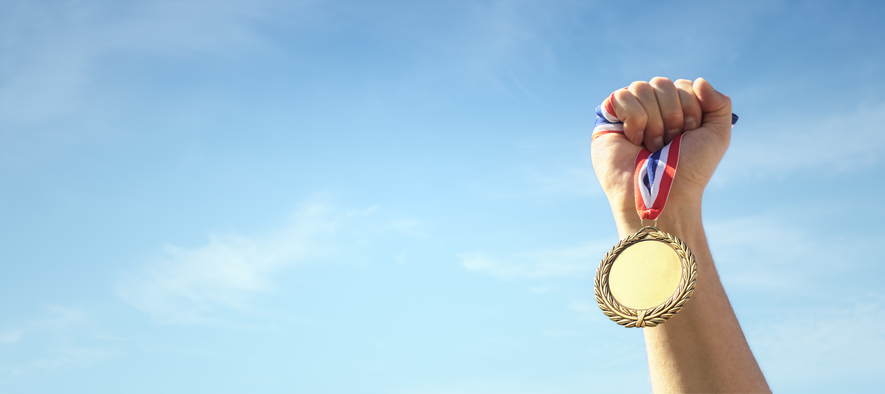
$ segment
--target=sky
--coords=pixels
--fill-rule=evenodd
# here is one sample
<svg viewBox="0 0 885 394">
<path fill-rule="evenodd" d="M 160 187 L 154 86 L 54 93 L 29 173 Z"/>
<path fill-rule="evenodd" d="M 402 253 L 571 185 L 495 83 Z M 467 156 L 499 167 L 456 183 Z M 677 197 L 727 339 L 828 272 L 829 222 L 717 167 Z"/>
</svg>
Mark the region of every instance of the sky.
<svg viewBox="0 0 885 394">
<path fill-rule="evenodd" d="M 619 327 L 602 314 L 593 297 L 593 275 L 604 253 L 619 240 L 609 208 L 593 172 L 589 147 L 595 107 L 611 92 L 639 79 L 703 77 L 732 99 L 739 118 L 728 151 L 706 191 L 703 208 L 705 228 L 721 278 L 750 345 L 772 389 L 779 392 L 877 391 L 885 381 L 885 266 L 880 250 L 885 214 L 869 202 L 882 195 L 885 140 L 885 2 L 875 1 L 271 1 L 50 1 L 0 0 L 0 392 L 7 393 L 392 393 L 397 394 L 650 392 L 642 331 Z"/>
</svg>

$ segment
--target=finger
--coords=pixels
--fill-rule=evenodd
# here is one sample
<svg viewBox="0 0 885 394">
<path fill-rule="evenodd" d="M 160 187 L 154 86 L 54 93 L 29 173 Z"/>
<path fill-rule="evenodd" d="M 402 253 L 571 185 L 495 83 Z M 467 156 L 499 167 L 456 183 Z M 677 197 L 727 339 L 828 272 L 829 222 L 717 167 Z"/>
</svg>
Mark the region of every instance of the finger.
<svg viewBox="0 0 885 394">
<path fill-rule="evenodd" d="M 653 152 L 658 150 L 663 147 L 663 138 L 664 128 L 654 89 L 648 82 L 641 81 L 637 81 L 632 83 L 628 89 L 636 97 L 646 113 L 647 119 L 644 131 L 643 145 L 649 150 Z"/>
<path fill-rule="evenodd" d="M 701 108 L 704 113 L 702 123 L 705 128 L 708 128 L 725 139 L 727 141 L 730 137 L 732 121 L 732 114 L 731 101 L 729 97 L 715 90 L 704 78 L 699 78 L 694 82 L 693 87 L 695 94 L 698 98 Z"/>
<path fill-rule="evenodd" d="M 700 103 L 694 92 L 692 81 L 684 79 L 678 79 L 675 83 L 680 98 L 680 102 L 682 109 L 684 122 L 683 125 L 683 132 L 690 131 L 696 129 L 700 126 L 703 114 Z"/>
<path fill-rule="evenodd" d="M 654 89 L 663 124 L 664 133 L 661 147 L 671 141 L 682 132 L 683 126 L 683 113 L 680 102 L 679 95 L 675 85 L 670 79 L 661 77 L 655 77 L 649 82 Z"/>
<path fill-rule="evenodd" d="M 647 117 L 645 110 L 636 97 L 628 89 L 620 89 L 612 94 L 611 99 L 617 118 L 621 120 L 624 124 L 624 136 L 631 142 L 636 145 L 642 145 L 643 139 L 643 133 L 646 127 Z"/>
<path fill-rule="evenodd" d="M 730 125 L 731 119 L 731 101 L 729 97 L 717 91 L 703 78 L 698 78 L 693 84 L 693 90 L 698 99 L 704 115 L 708 117 L 712 116 L 725 119 Z M 705 117 L 704 122 L 708 121 Z"/>
</svg>

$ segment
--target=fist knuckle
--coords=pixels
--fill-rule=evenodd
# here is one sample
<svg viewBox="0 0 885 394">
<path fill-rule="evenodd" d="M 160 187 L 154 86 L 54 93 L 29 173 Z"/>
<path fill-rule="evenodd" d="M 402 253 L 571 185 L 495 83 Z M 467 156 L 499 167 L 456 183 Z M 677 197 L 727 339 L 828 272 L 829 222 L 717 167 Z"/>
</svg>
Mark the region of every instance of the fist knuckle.
<svg viewBox="0 0 885 394">
<path fill-rule="evenodd" d="M 643 81 L 636 81 L 630 84 L 630 90 L 639 93 L 648 92 L 653 91 L 653 87 L 647 82 Z"/>
<path fill-rule="evenodd" d="M 624 121 L 626 127 L 629 122 L 630 127 L 631 125 L 640 129 L 639 132 L 646 128 L 648 123 L 648 116 L 644 113 L 634 113 L 627 117 Z"/>
<path fill-rule="evenodd" d="M 691 89 L 693 82 L 689 80 L 685 79 L 679 79 L 675 81 L 675 85 L 680 88 L 684 90 L 691 90 Z"/>
<path fill-rule="evenodd" d="M 683 115 L 682 112 L 673 110 L 675 111 L 668 111 L 662 114 L 665 123 L 669 125 L 676 125 L 682 123 L 683 119 Z"/>
<path fill-rule="evenodd" d="M 650 80 L 650 84 L 656 87 L 660 87 L 665 86 L 672 85 L 673 83 L 669 78 L 657 76 Z"/>
<path fill-rule="evenodd" d="M 630 91 L 622 89 L 620 89 L 613 93 L 615 94 L 614 95 L 615 99 L 619 101 L 623 101 L 627 99 L 631 96 L 633 95 Z"/>
<path fill-rule="evenodd" d="M 660 136 L 664 134 L 664 126 L 662 122 L 649 122 L 646 127 L 646 135 L 654 137 Z"/>
</svg>

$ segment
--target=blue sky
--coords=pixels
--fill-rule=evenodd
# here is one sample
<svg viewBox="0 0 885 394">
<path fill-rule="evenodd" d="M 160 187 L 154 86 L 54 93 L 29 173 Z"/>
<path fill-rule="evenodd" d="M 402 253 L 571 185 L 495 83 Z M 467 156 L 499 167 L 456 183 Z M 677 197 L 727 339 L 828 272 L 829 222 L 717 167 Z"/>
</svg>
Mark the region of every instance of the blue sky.
<svg viewBox="0 0 885 394">
<path fill-rule="evenodd" d="M 707 190 L 704 211 L 707 234 L 724 283 L 747 337 L 773 389 L 788 392 L 871 391 L 885 383 L 885 295 L 880 247 L 885 216 L 872 202 L 882 194 L 885 106 L 883 2 L 321 1 L 4 1 L 0 2 L 0 391 L 7 393 L 91 392 L 340 393 L 571 393 L 650 390 L 641 331 L 614 326 L 596 307 L 592 286 L 593 271 L 617 236 L 607 203 L 593 175 L 589 152 L 594 107 L 614 89 L 656 76 L 706 79 L 731 98 L 740 117 L 728 153 Z"/>
</svg>

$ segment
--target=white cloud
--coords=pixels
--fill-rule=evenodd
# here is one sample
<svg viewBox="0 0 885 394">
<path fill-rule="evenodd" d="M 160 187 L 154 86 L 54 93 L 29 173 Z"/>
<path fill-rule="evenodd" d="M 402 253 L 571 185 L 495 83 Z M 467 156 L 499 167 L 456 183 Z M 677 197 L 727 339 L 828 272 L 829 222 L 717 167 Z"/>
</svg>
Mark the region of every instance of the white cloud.
<svg viewBox="0 0 885 394">
<path fill-rule="evenodd" d="M 379 208 L 345 212 L 321 203 L 310 203 L 302 209 L 283 227 L 262 235 L 244 236 L 229 234 L 210 234 L 208 242 L 204 245 L 190 248 L 169 245 L 139 268 L 126 272 L 115 284 L 116 293 L 128 303 L 150 314 L 156 322 L 171 324 L 196 324 L 214 321 L 219 314 L 247 307 L 254 296 L 274 290 L 274 277 L 291 267 L 343 255 L 370 244 L 378 233 L 390 232 L 411 237 L 420 232 L 418 222 L 410 219 L 396 220 L 375 225 L 360 222 L 359 219 L 373 215 Z"/>
<path fill-rule="evenodd" d="M 64 369 L 87 368 L 114 357 L 116 353 L 111 351 L 99 348 L 79 347 L 65 347 L 53 351 L 45 357 L 34 359 L 24 364 L 13 366 L 9 372 L 10 375 L 17 376 L 29 375 L 43 371 L 48 371 Z"/>
<path fill-rule="evenodd" d="M 380 9 L 377 5 L 327 5 L 312 0 L 229 2 L 197 0 L 128 2 L 119 3 L 65 2 L 45 3 L 26 1 L 3 1 L 0 16 L 0 51 L 5 55 L 0 58 L 0 120 L 17 124 L 30 124 L 44 122 L 76 111 L 87 100 L 89 85 L 101 76 L 97 73 L 108 58 L 121 54 L 134 54 L 151 59 L 209 57 L 234 58 L 246 52 L 293 45 L 293 41 L 275 42 L 266 26 L 276 24 L 327 32 L 342 28 L 356 15 L 376 15 L 379 21 L 389 20 L 389 14 L 409 11 Z M 455 30 L 448 24 L 432 27 L 447 30 L 443 36 L 434 30 L 425 35 L 416 33 L 412 23 L 382 24 L 385 29 L 405 30 L 408 35 L 422 37 L 412 44 L 432 54 L 426 67 L 438 67 L 442 58 L 442 70 L 460 69 L 462 75 L 474 75 L 477 81 L 492 79 L 514 81 L 512 91 L 537 100 L 513 70 L 528 71 L 541 65 L 550 66 L 553 56 L 548 44 L 550 34 L 557 25 L 547 5 L 539 2 L 495 2 L 455 6 Z M 417 74 L 426 75 L 426 69 Z"/>
<path fill-rule="evenodd" d="M 596 241 L 573 246 L 556 249 L 542 249 L 518 253 L 507 257 L 490 257 L 485 253 L 476 252 L 468 253 L 461 253 L 457 255 L 463 267 L 469 271 L 493 276 L 503 280 L 551 278 L 581 275 L 595 271 L 598 262 L 614 242 Z"/>
<path fill-rule="evenodd" d="M 19 341 L 22 337 L 22 331 L 18 329 L 13 329 L 1 332 L 0 333 L 0 343 L 15 343 Z"/>
<path fill-rule="evenodd" d="M 404 82 L 411 87 L 428 84 L 436 85 L 441 81 L 456 81 L 466 90 L 473 90 L 477 95 L 492 92 L 517 101 L 528 101 L 544 104 L 545 96 L 539 93 L 538 84 L 527 82 L 534 77 L 551 73 L 556 67 L 555 45 L 566 37 L 562 28 L 568 24 L 576 5 L 529 0 L 531 1 L 510 1 L 443 3 L 424 8 L 402 7 L 398 5 L 391 9 L 375 6 L 361 12 L 373 15 L 379 20 L 388 20 L 392 14 L 403 20 L 379 28 L 390 29 L 398 35 L 397 40 L 406 39 L 423 61 L 419 65 L 408 70 Z M 421 20 L 424 24 L 416 29 L 413 20 Z M 428 9 L 435 14 L 422 14 Z"/>
<path fill-rule="evenodd" d="M 468 61 L 467 65 L 481 73 L 491 71 L 499 73 L 504 65 L 530 68 L 552 65 L 554 60 L 553 52 L 549 42 L 557 16 L 549 5 L 541 2 L 522 1 L 524 2 L 498 2 L 474 4 L 468 18 L 469 28 L 463 31 L 473 39 L 458 38 L 456 42 L 466 51 L 470 52 L 468 57 L 463 55 L 460 59 Z M 519 90 L 536 100 L 526 87 L 521 85 L 513 72 L 505 73 L 513 78 Z M 469 43 L 465 49 L 463 44 Z"/>
<path fill-rule="evenodd" d="M 595 174 L 592 164 L 588 162 L 586 165 L 568 165 L 560 166 L 553 170 L 542 171 L 535 168 L 525 168 L 529 182 L 534 186 L 533 195 L 549 195 L 562 194 L 580 197 L 598 197 L 604 195 Z"/>
<path fill-rule="evenodd" d="M 649 392 L 651 388 L 649 380 L 637 377 L 647 376 L 647 369 L 642 356 L 635 357 L 643 353 L 644 347 L 629 348 L 620 343 L 616 345 L 610 344 L 599 346 L 606 349 L 606 360 L 612 365 L 605 368 L 588 368 L 580 373 L 574 374 L 545 372 L 541 369 L 536 373 L 525 374 L 516 377 L 502 378 L 481 376 L 477 377 L 449 379 L 437 382 L 422 382 L 422 384 L 412 384 L 404 388 L 390 391 L 399 394 L 479 394 L 496 393 L 519 394 L 546 394 L 550 393 L 563 394 L 605 393 L 614 392 Z M 599 347 L 586 350 L 590 352 L 598 351 Z M 526 354 L 526 358 L 537 356 Z"/>
<path fill-rule="evenodd" d="M 877 293 L 855 294 L 850 297 L 834 295 L 833 301 L 841 299 L 843 304 L 839 307 L 821 306 L 779 311 L 777 318 L 747 329 L 747 336 L 760 363 L 773 387 L 817 387 L 822 383 L 844 382 L 869 380 L 880 375 L 885 365 L 882 355 L 885 351 L 885 330 L 881 323 L 885 318 L 885 294 Z"/>
<path fill-rule="evenodd" d="M 243 51 L 268 46 L 253 25 L 258 19 L 279 18 L 281 13 L 290 16 L 302 11 L 309 2 L 286 2 L 285 10 L 270 7 L 268 2 L 211 2 L 191 0 L 187 1 L 160 1 L 110 4 L 86 2 L 42 2 L 22 1 L 4 2 L 0 18 L 0 52 L 5 53 L 0 59 L 0 120 L 21 124 L 41 122 L 75 111 L 83 99 L 84 89 L 95 75 L 97 65 L 111 55 L 126 52 L 165 56 L 206 56 L 234 55 Z"/>
<path fill-rule="evenodd" d="M 733 138 L 729 151 L 717 174 L 718 182 L 731 178 L 763 178 L 768 177 L 781 178 L 789 174 L 804 170 L 815 170 L 822 174 L 830 175 L 866 168 L 882 159 L 882 151 L 885 147 L 885 135 L 880 128 L 885 122 L 885 103 L 859 105 L 853 112 L 832 114 L 826 117 L 800 121 L 793 119 L 774 119 L 771 124 L 760 125 L 761 130 L 753 130 L 751 135 L 744 138 Z M 737 136 L 740 131 L 734 131 Z"/>
<path fill-rule="evenodd" d="M 713 223 L 707 227 L 712 251 L 722 280 L 729 292 L 754 353 L 774 390 L 789 388 L 794 391 L 830 392 L 840 387 L 855 392 L 849 382 L 866 384 L 884 368 L 881 356 L 885 350 L 885 333 L 880 323 L 885 317 L 885 297 L 876 278 L 881 278 L 881 258 L 877 248 L 884 233 L 856 228 L 842 228 L 833 225 L 829 217 L 844 215 L 841 211 L 819 211 L 814 220 L 817 226 L 806 226 L 798 212 L 805 211 L 797 206 L 794 212 L 771 213 L 730 219 Z"/>
<path fill-rule="evenodd" d="M 272 287 L 272 275 L 284 267 L 306 262 L 329 253 L 330 239 L 343 225 L 344 216 L 333 211 L 327 206 L 316 204 L 307 207 L 293 217 L 286 227 L 274 233 L 257 237 L 211 234 L 208 243 L 202 246 L 187 248 L 167 245 L 159 255 L 152 258 L 142 267 L 129 273 L 116 283 L 115 287 L 118 294 L 129 303 L 151 314 L 153 318 L 161 322 L 191 324 L 205 321 L 215 308 L 242 308 L 251 295 L 267 291 Z"/>
<path fill-rule="evenodd" d="M 715 66 L 730 65 L 741 56 L 743 49 L 756 33 L 764 16 L 779 13 L 787 5 L 783 1 L 763 2 L 693 2 L 683 5 L 671 3 L 650 3 L 642 5 L 646 12 L 635 12 L 635 8 L 630 2 L 596 4 L 595 18 L 584 22 L 593 35 L 600 37 L 587 43 L 600 53 L 615 53 L 619 55 L 605 59 L 613 64 L 611 70 L 617 72 L 616 76 L 627 78 L 626 84 L 640 76 L 646 80 L 658 75 L 680 78 L 692 77 L 684 74 L 695 72 Z M 654 26 L 650 29 L 621 29 L 626 17 L 632 26 Z M 659 23 L 666 20 L 693 21 L 693 23 Z M 709 15 L 718 15 L 715 22 L 709 21 Z M 704 50 L 688 50 L 688 48 L 704 48 Z"/>
<path fill-rule="evenodd" d="M 82 309 L 52 305 L 43 306 L 44 316 L 22 322 L 13 326 L 0 329 L 0 379 L 28 376 L 59 370 L 90 367 L 116 356 L 117 352 L 107 348 L 101 344 L 90 343 L 102 337 L 100 326 Z"/>
<path fill-rule="evenodd" d="M 398 394 L 457 394 L 490 393 L 533 394 L 554 392 L 557 393 L 567 393 L 584 392 L 588 387 L 577 388 L 561 383 L 555 385 L 547 384 L 540 384 L 531 382 L 521 381 L 486 379 L 474 379 L 470 380 L 463 380 L 446 384 L 441 384 L 435 387 L 410 388 L 397 391 Z"/>
<path fill-rule="evenodd" d="M 415 219 L 404 219 L 391 222 L 380 228 L 383 230 L 392 230 L 419 238 L 427 238 L 427 234 L 423 231 L 421 222 Z"/>
<path fill-rule="evenodd" d="M 711 249 L 723 282 L 730 287 L 751 293 L 760 292 L 811 296 L 827 287 L 827 281 L 835 279 L 848 280 L 869 270 L 876 269 L 877 252 L 874 248 L 884 234 L 869 231 L 853 234 L 829 225 L 826 212 L 819 211 L 816 220 L 819 226 L 812 227 L 804 225 L 796 219 L 799 215 L 786 212 L 739 217 L 711 223 L 706 226 Z M 838 211 L 831 215 L 840 215 Z M 829 229 L 823 232 L 817 229 Z"/>
</svg>

